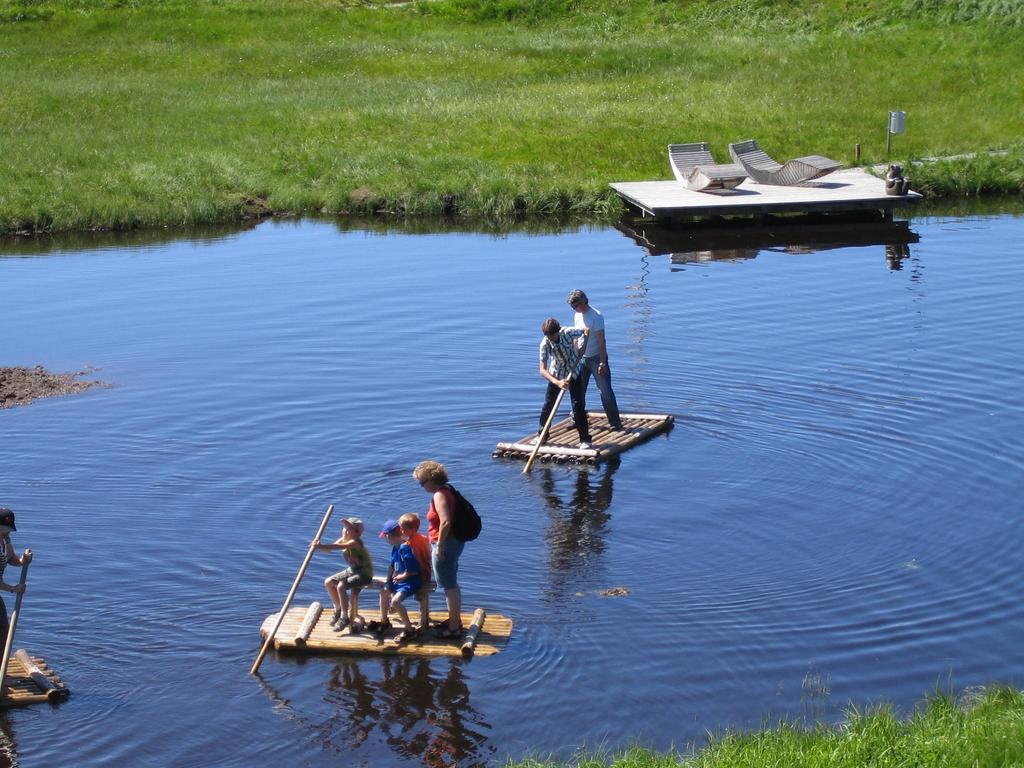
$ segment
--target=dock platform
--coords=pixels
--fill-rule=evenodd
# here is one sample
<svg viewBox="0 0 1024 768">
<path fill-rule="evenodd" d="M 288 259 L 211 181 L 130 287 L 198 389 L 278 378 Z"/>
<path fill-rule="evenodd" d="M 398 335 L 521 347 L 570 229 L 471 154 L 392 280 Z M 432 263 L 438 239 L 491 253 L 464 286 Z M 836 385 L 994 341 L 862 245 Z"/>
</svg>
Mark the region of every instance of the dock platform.
<svg viewBox="0 0 1024 768">
<path fill-rule="evenodd" d="M 44 702 L 56 703 L 65 700 L 71 693 L 59 676 L 49 667 L 44 659 L 30 656 L 25 650 L 18 650 L 9 660 L 3 685 L 0 689 L 0 707 L 22 706 Z"/>
<path fill-rule="evenodd" d="M 781 186 L 757 184 L 748 179 L 734 189 L 706 192 L 689 190 L 675 180 L 628 182 L 614 182 L 609 185 L 628 206 L 640 212 L 643 216 L 666 220 L 715 216 L 760 216 L 772 214 L 881 210 L 886 220 L 891 220 L 893 209 L 917 203 L 923 196 L 912 191 L 905 195 L 886 195 L 885 182 L 859 167 L 837 171 L 817 180 L 794 186 Z"/>
<path fill-rule="evenodd" d="M 603 412 L 588 412 L 588 419 L 593 446 L 589 449 L 579 448 L 579 437 L 572 417 L 568 416 L 551 427 L 547 439 L 538 452 L 537 461 L 571 462 L 595 464 L 608 459 L 671 428 L 675 419 L 672 415 L 626 413 L 620 414 L 624 431 L 612 430 Z M 534 432 L 512 442 L 499 442 L 491 456 L 521 459 L 528 459 L 535 447 L 531 441 L 538 435 Z"/>
<path fill-rule="evenodd" d="M 399 628 L 392 627 L 382 640 L 366 629 L 354 635 L 347 629 L 337 633 L 330 625 L 330 611 L 324 611 L 317 601 L 306 607 L 297 607 L 289 609 L 275 636 L 274 649 L 313 654 L 334 653 L 374 655 L 452 656 L 457 657 L 488 656 L 497 654 L 507 643 L 512 631 L 512 620 L 499 614 L 488 613 L 482 609 L 460 615 L 467 632 L 462 638 L 447 640 L 433 637 L 430 632 L 407 643 L 399 644 L 396 639 L 400 632 Z M 279 616 L 275 613 L 264 619 L 259 635 L 265 640 Z M 380 621 L 380 611 L 360 611 L 360 616 L 367 621 Z M 447 612 L 430 612 L 431 623 L 447 619 Z M 416 624 L 420 624 L 420 612 L 409 608 L 410 619 Z"/>
</svg>

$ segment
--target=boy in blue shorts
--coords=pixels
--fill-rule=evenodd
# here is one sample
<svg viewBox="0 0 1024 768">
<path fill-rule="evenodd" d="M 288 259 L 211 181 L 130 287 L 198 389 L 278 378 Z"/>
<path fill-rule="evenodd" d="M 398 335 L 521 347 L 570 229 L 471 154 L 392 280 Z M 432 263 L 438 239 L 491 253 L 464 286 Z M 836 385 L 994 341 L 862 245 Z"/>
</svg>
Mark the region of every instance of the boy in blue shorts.
<svg viewBox="0 0 1024 768">
<path fill-rule="evenodd" d="M 404 541 L 401 528 L 396 520 L 387 520 L 380 534 L 380 538 L 385 538 L 392 547 L 390 564 L 388 570 L 385 585 L 381 592 L 380 604 L 381 622 L 377 630 L 378 636 L 382 638 L 391 626 L 388 616 L 391 611 L 397 612 L 405 627 L 396 640 L 400 643 L 408 642 L 417 634 L 403 603 L 410 596 L 414 598 L 421 586 L 420 566 L 411 546 Z"/>
</svg>

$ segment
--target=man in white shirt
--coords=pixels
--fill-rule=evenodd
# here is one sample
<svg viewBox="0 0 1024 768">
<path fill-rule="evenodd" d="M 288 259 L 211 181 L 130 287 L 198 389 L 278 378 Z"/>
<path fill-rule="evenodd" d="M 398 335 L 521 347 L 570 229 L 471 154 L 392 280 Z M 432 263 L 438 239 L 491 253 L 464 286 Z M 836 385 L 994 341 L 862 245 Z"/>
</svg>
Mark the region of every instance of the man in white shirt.
<svg viewBox="0 0 1024 768">
<path fill-rule="evenodd" d="M 581 289 L 574 289 L 569 293 L 567 301 L 575 313 L 575 327 L 589 329 L 589 334 L 586 338 L 583 353 L 583 366 L 579 376 L 580 380 L 581 400 L 584 400 L 590 377 L 593 376 L 597 382 L 604 410 L 612 429 L 621 430 L 623 429 L 615 395 L 612 389 L 610 368 L 608 362 L 605 334 L 605 325 L 603 315 L 597 310 L 590 306 L 587 295 Z"/>
</svg>

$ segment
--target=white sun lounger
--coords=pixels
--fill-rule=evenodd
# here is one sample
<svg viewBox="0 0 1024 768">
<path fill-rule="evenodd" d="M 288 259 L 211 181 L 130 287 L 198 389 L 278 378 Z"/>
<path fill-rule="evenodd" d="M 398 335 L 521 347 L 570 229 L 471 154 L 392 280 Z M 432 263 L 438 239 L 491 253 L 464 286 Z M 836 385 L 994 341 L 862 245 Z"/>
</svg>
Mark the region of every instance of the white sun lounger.
<svg viewBox="0 0 1024 768">
<path fill-rule="evenodd" d="M 783 164 L 778 163 L 764 152 L 755 139 L 729 144 L 730 155 L 737 163 L 741 164 L 748 176 L 754 181 L 760 184 L 791 186 L 818 178 L 833 172 L 841 167 L 840 162 L 818 155 L 806 156 L 790 160 Z"/>
<path fill-rule="evenodd" d="M 748 176 L 742 166 L 737 164 L 716 164 L 707 143 L 692 143 L 688 144 L 668 144 L 669 163 L 677 180 L 688 189 L 700 191 L 712 191 L 735 188 Z"/>
</svg>

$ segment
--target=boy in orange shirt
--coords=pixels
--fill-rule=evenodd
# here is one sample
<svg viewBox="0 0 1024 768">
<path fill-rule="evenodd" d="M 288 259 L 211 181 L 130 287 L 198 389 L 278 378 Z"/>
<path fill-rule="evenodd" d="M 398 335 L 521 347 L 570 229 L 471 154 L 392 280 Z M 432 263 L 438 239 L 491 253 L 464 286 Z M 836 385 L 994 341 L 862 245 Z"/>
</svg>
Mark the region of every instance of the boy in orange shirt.
<svg viewBox="0 0 1024 768">
<path fill-rule="evenodd" d="M 429 538 L 419 532 L 420 519 L 417 513 L 406 513 L 401 516 L 398 521 L 404 538 L 410 546 L 420 566 L 421 588 L 416 596 L 420 606 L 420 631 L 425 632 L 429 625 L 429 599 L 432 588 L 431 555 Z"/>
</svg>

